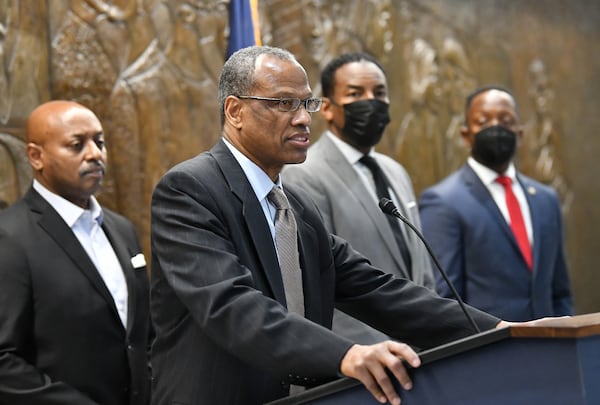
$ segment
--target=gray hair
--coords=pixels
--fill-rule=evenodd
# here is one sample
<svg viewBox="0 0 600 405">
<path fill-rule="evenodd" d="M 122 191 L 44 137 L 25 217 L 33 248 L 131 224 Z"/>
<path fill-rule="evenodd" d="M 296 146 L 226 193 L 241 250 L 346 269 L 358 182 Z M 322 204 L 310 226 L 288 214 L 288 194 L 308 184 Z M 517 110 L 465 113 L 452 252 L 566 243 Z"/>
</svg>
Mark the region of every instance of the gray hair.
<svg viewBox="0 0 600 405">
<path fill-rule="evenodd" d="M 292 61 L 298 63 L 293 54 L 284 49 L 266 46 L 252 46 L 240 49 L 231 55 L 224 65 L 219 79 L 218 90 L 218 98 L 220 110 L 221 125 L 223 125 L 225 118 L 224 109 L 225 99 L 229 96 L 249 95 L 253 89 L 254 85 L 254 74 L 256 61 L 259 56 L 264 55 L 270 55 L 282 60 Z"/>
</svg>

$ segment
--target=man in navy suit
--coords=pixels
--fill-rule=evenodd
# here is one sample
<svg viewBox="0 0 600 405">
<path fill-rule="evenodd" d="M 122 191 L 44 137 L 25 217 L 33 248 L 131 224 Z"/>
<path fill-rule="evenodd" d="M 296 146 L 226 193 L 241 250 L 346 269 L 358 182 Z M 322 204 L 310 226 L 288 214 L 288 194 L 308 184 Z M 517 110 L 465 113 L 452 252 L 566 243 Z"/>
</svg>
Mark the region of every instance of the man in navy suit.
<svg viewBox="0 0 600 405">
<path fill-rule="evenodd" d="M 22 199 L 0 213 L 0 404 L 47 405 L 146 405 L 149 400 L 149 372 L 147 351 L 149 331 L 149 311 L 148 282 L 145 262 L 133 224 L 123 217 L 100 206 L 93 195 L 99 188 L 104 177 L 107 153 L 101 124 L 92 111 L 77 103 L 69 101 L 51 101 L 40 106 L 31 113 L 27 123 L 27 156 L 34 172 L 33 185 Z"/>
<path fill-rule="evenodd" d="M 466 123 L 461 129 L 461 133 L 472 152 L 467 162 L 462 168 L 439 183 L 423 192 L 419 201 L 423 230 L 435 253 L 462 297 L 469 304 L 506 320 L 523 321 L 541 317 L 571 315 L 574 311 L 563 243 L 563 228 L 559 202 L 554 190 L 517 172 L 512 160 L 522 132 L 518 119 L 516 103 L 510 92 L 499 87 L 487 86 L 477 90 L 466 99 Z M 451 292 L 438 275 L 437 290 L 443 296 L 451 297 Z"/>
</svg>

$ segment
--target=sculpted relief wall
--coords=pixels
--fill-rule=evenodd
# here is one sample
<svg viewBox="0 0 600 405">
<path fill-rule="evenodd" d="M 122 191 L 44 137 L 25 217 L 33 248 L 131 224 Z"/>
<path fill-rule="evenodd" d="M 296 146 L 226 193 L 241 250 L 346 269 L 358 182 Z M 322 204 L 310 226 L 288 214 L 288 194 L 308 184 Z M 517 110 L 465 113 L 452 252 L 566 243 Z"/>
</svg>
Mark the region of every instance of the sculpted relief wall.
<svg viewBox="0 0 600 405">
<path fill-rule="evenodd" d="M 519 150 L 518 165 L 526 173 L 558 189 L 565 217 L 568 252 L 578 312 L 600 311 L 600 299 L 595 291 L 600 279 L 595 269 L 600 233 L 600 187 L 596 177 L 600 97 L 600 55 L 595 51 L 600 35 L 600 5 L 594 0 L 561 1 L 507 0 L 259 0 L 259 8 L 263 43 L 283 47 L 295 53 L 307 70 L 315 94 L 320 94 L 319 71 L 332 57 L 344 51 L 365 50 L 380 58 L 388 73 L 392 120 L 379 149 L 401 161 L 410 173 L 417 193 L 462 165 L 468 153 L 459 136 L 465 96 L 478 85 L 494 83 L 511 88 L 518 99 L 525 136 Z M 109 151 L 109 175 L 99 199 L 101 203 L 128 216 L 136 225 L 149 255 L 149 201 L 154 184 L 169 167 L 210 147 L 220 137 L 216 85 L 226 49 L 228 29 L 227 0 L 0 0 L 0 207 L 9 205 L 28 189 L 32 177 L 24 155 L 24 121 L 34 107 L 45 100 L 60 98 L 76 100 L 93 109 L 103 122 Z M 312 133 L 316 139 L 325 127 L 316 113 Z"/>
</svg>

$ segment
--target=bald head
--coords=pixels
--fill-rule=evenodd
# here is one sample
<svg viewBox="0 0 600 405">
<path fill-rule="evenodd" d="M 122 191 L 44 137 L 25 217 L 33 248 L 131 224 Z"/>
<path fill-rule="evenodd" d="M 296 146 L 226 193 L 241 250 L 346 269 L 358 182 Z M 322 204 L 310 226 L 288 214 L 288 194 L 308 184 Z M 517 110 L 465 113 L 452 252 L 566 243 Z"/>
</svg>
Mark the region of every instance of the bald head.
<svg viewBox="0 0 600 405">
<path fill-rule="evenodd" d="M 88 206 L 90 196 L 98 190 L 104 177 L 106 161 L 106 153 L 103 130 L 100 122 L 92 111 L 76 102 L 59 100 L 45 103 L 36 108 L 31 114 L 27 122 L 27 155 L 34 172 L 35 179 L 52 192 L 84 208 Z"/>
<path fill-rule="evenodd" d="M 91 115 L 96 120 L 98 120 L 92 111 L 80 104 L 73 101 L 63 100 L 54 100 L 42 104 L 33 110 L 27 121 L 26 133 L 28 142 L 32 142 L 40 144 L 44 142 L 48 137 L 52 137 L 54 131 L 58 130 L 63 121 L 75 113 Z"/>
</svg>

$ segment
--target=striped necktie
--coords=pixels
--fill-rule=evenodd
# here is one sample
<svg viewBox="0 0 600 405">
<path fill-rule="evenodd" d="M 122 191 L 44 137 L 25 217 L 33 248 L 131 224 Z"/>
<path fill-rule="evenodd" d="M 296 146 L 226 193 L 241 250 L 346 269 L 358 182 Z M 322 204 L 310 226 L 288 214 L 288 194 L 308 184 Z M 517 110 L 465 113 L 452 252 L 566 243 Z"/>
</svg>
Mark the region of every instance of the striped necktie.
<svg viewBox="0 0 600 405">
<path fill-rule="evenodd" d="M 299 257 L 297 239 L 297 225 L 293 214 L 290 208 L 288 200 L 282 190 L 278 187 L 274 186 L 267 197 L 276 208 L 275 223 L 275 239 L 286 299 L 288 311 L 297 313 L 304 316 L 304 303 L 302 279 L 302 275 L 299 263 Z"/>
</svg>

